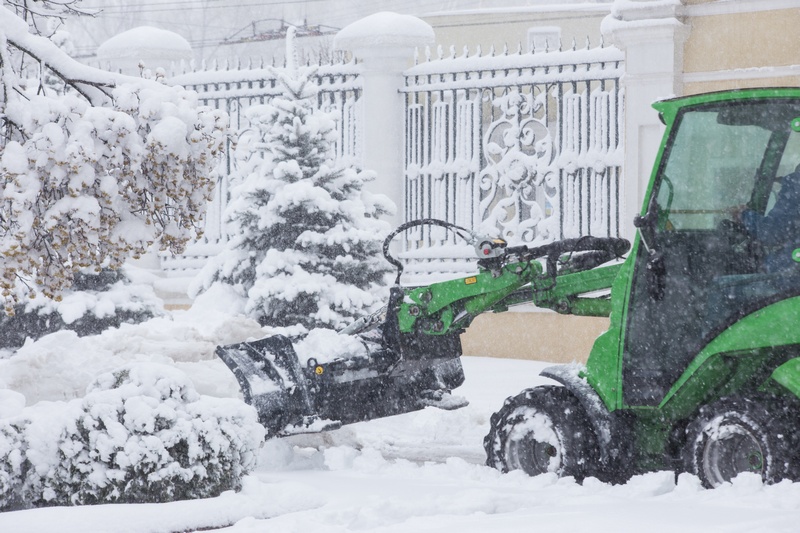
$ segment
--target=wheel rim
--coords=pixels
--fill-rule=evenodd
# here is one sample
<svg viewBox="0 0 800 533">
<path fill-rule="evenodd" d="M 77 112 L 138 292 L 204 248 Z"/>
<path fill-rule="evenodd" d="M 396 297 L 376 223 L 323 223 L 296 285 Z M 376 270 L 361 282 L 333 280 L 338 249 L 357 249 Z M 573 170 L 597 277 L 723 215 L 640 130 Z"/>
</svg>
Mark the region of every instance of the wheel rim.
<svg viewBox="0 0 800 533">
<path fill-rule="evenodd" d="M 547 415 L 539 412 L 528 413 L 521 416 L 520 422 L 516 424 L 509 433 L 506 444 L 506 465 L 509 470 L 522 470 L 528 474 L 533 476 L 548 472 L 557 472 L 561 469 L 562 456 L 560 439 L 554 428 L 552 421 Z"/>
<path fill-rule="evenodd" d="M 745 472 L 752 472 L 763 476 L 765 466 L 765 457 L 761 444 L 754 433 L 748 428 L 736 423 L 731 423 L 720 425 L 713 433 L 709 435 L 703 452 L 703 473 L 711 485 L 715 487 L 730 481 L 739 474 Z"/>
</svg>

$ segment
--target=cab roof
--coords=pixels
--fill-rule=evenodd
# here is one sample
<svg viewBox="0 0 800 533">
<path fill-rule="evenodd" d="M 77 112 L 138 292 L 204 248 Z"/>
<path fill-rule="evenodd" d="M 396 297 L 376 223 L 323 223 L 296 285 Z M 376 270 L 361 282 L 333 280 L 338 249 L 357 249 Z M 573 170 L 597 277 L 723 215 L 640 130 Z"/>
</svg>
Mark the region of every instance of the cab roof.
<svg viewBox="0 0 800 533">
<path fill-rule="evenodd" d="M 680 110 L 687 107 L 727 101 L 749 101 L 767 99 L 783 99 L 787 98 L 800 99 L 800 87 L 772 87 L 764 88 L 737 89 L 692 95 L 666 99 L 653 103 L 653 108 L 658 111 L 667 125 L 671 124 Z"/>
</svg>

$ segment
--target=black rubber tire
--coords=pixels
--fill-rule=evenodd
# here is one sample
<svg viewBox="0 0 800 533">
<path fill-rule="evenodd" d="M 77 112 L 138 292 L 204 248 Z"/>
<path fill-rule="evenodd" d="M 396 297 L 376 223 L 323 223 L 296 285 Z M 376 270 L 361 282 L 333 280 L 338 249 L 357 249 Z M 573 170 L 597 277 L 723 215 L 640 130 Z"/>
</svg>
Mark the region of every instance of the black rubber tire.
<svg viewBox="0 0 800 533">
<path fill-rule="evenodd" d="M 698 476 L 705 487 L 714 488 L 730 481 L 740 473 L 749 472 L 760 474 L 765 483 L 774 483 L 784 479 L 795 477 L 796 463 L 796 437 L 789 422 L 796 417 L 798 412 L 795 403 L 768 397 L 746 398 L 733 396 L 725 398 L 702 407 L 694 420 L 688 426 L 686 432 L 687 439 L 683 454 L 684 464 L 687 471 Z"/>
<path fill-rule="evenodd" d="M 532 476 L 550 472 L 556 473 L 560 477 L 572 476 L 579 482 L 590 475 L 597 462 L 597 439 L 584 409 L 576 397 L 567 388 L 556 386 L 543 386 L 525 390 L 517 396 L 508 398 L 502 408 L 491 417 L 490 431 L 483 441 L 487 456 L 487 465 L 505 472 L 521 470 Z"/>
</svg>

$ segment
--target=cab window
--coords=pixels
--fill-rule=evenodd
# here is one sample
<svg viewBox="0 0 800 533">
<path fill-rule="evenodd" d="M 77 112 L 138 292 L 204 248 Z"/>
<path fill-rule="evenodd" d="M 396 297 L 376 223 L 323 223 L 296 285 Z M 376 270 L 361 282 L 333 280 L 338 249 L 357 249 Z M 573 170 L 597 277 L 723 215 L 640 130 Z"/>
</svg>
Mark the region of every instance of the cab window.
<svg viewBox="0 0 800 533">
<path fill-rule="evenodd" d="M 736 206 L 743 205 L 749 201 L 772 131 L 756 125 L 727 124 L 720 120 L 720 109 L 705 111 L 693 111 L 683 115 L 663 172 L 666 182 L 662 184 L 657 199 L 661 210 L 668 210 L 671 227 L 679 230 L 712 229 Z"/>
</svg>

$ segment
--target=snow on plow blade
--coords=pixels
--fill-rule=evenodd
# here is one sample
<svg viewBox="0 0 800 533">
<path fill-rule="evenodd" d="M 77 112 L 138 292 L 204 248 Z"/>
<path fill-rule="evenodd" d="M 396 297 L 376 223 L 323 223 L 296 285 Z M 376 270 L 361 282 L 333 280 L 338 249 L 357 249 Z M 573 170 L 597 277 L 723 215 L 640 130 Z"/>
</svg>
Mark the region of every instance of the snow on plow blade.
<svg viewBox="0 0 800 533">
<path fill-rule="evenodd" d="M 298 433 L 323 431 L 337 428 L 341 425 L 419 410 L 428 405 L 451 410 L 466 405 L 466 400 L 450 395 L 450 390 L 460 385 L 464 378 L 460 358 L 460 345 L 437 346 L 424 354 L 418 353 L 405 356 L 378 343 L 364 342 L 365 350 L 329 360 L 324 357 L 309 359 L 306 365 L 302 364 L 290 340 L 280 335 L 216 348 L 216 353 L 237 377 L 245 401 L 256 408 L 260 421 L 271 437 Z"/>
<path fill-rule="evenodd" d="M 291 343 L 287 338 L 280 336 L 273 336 L 254 341 L 231 345 L 217 347 L 216 353 L 234 373 L 241 386 L 245 401 L 252 404 L 255 397 L 265 394 L 284 390 L 297 379 L 299 363 Z"/>
<path fill-rule="evenodd" d="M 299 361 L 291 342 L 286 337 L 278 335 L 258 340 L 217 347 L 216 353 L 232 371 L 240 385 L 245 402 L 255 407 L 259 415 L 260 422 L 264 425 L 270 435 L 279 435 L 309 431 L 315 432 L 338 428 L 342 425 L 336 421 L 323 421 L 315 414 Z"/>
</svg>

